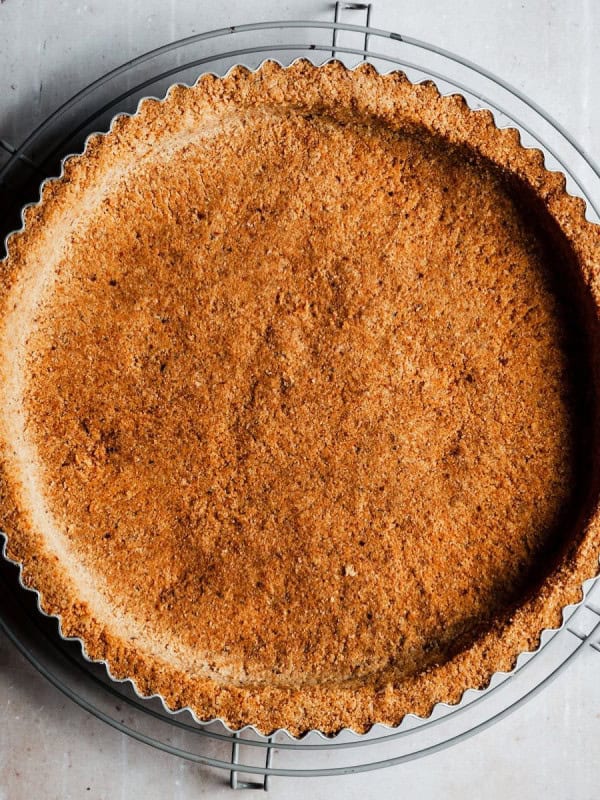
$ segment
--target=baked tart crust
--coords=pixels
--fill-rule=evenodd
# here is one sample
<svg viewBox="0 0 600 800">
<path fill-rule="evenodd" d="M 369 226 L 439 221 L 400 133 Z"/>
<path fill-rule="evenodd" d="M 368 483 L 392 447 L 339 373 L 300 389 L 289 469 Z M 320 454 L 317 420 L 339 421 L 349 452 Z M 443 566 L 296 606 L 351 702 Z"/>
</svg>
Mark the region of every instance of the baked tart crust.
<svg viewBox="0 0 600 800">
<path fill-rule="evenodd" d="M 1 270 L 0 397 L 0 517 L 10 558 L 22 564 L 23 583 L 39 592 L 41 609 L 59 617 L 63 636 L 80 638 L 90 659 L 105 661 L 113 678 L 131 679 L 140 695 L 159 694 L 171 710 L 189 707 L 200 720 L 220 718 L 233 729 L 252 724 L 261 732 L 366 731 L 373 723 L 398 724 L 406 713 L 428 715 L 437 702 L 457 703 L 466 689 L 486 687 L 493 673 L 512 669 L 519 653 L 537 648 L 542 629 L 560 626 L 562 608 L 581 599 L 581 582 L 597 573 L 600 537 L 597 509 L 599 228 L 586 221 L 584 202 L 567 194 L 563 175 L 546 170 L 540 151 L 522 148 L 517 131 L 497 128 L 489 111 L 471 111 L 461 96 L 441 96 L 433 83 L 411 84 L 402 73 L 379 75 L 372 67 L 298 61 L 286 69 L 269 61 L 255 72 L 236 67 L 224 78 L 204 75 L 194 87 L 175 86 L 163 101 L 144 100 L 136 114 L 117 118 L 108 134 L 90 137 L 83 154 L 66 160 L 61 178 L 44 183 L 39 203 L 24 210 L 24 229 L 10 237 Z"/>
</svg>

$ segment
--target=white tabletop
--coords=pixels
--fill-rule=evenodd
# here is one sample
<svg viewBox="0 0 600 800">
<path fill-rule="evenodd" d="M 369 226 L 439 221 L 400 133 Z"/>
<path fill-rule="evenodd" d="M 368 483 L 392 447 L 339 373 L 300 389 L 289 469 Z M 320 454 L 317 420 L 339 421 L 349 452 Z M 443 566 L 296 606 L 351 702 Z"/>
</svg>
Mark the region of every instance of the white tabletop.
<svg viewBox="0 0 600 800">
<path fill-rule="evenodd" d="M 551 686 L 511 715 L 479 735 L 434 756 L 385 771 L 333 779 L 272 779 L 271 795 L 276 798 L 297 798 L 362 797 L 475 798 L 544 797 L 550 800 L 594 800 L 600 796 L 600 655 L 588 648 Z M 197 2 L 191 0 L 90 0 L 86 3 L 69 0 L 0 0 L 0 138 L 16 143 L 63 100 L 113 66 L 166 41 L 208 29 L 262 19 L 295 18 L 331 19 L 331 4 L 312 0 Z M 87 714 L 57 692 L 0 635 L 0 800 L 90 798 L 161 798 L 232 797 L 223 774 L 185 762 L 135 742 Z M 600 160 L 600 46 L 600 3 L 590 0 L 551 3 L 544 0 L 469 0 L 375 1 L 372 24 L 440 44 L 495 72 L 523 90 L 560 121 L 596 158 Z"/>
</svg>

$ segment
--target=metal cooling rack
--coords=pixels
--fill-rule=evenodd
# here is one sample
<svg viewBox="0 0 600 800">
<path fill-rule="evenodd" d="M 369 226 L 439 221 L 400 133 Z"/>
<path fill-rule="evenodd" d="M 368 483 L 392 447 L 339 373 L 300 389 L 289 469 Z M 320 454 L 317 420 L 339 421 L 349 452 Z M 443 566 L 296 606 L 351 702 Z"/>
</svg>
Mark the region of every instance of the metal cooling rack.
<svg viewBox="0 0 600 800">
<path fill-rule="evenodd" d="M 351 67 L 366 59 L 382 72 L 401 68 L 412 81 L 433 80 L 443 93 L 462 93 L 472 108 L 490 108 L 498 125 L 519 128 L 523 144 L 543 150 L 548 168 L 565 172 L 568 190 L 586 199 L 589 219 L 600 222 L 600 169 L 569 133 L 525 95 L 469 61 L 431 44 L 370 26 L 372 4 L 337 2 L 332 21 L 273 21 L 242 25 L 191 36 L 163 46 L 127 62 L 82 90 L 48 117 L 18 146 L 0 140 L 0 239 L 21 225 L 20 212 L 24 204 L 38 200 L 40 180 L 57 175 L 64 155 L 82 150 L 88 134 L 108 129 L 114 114 L 134 111 L 142 96 L 162 96 L 173 82 L 193 83 L 201 72 L 224 73 L 236 63 L 255 68 L 267 57 L 286 64 L 301 56 L 320 64 L 333 56 Z M 0 626 L 29 661 L 62 692 L 98 718 L 138 740 L 188 760 L 229 771 L 231 788 L 267 788 L 270 776 L 333 776 L 387 767 L 432 754 L 491 725 L 541 689 L 589 645 L 600 651 L 600 581 L 588 581 L 582 603 L 566 608 L 561 629 L 544 632 L 539 650 L 521 655 L 513 672 L 496 674 L 487 690 L 467 692 L 458 706 L 439 704 L 426 720 L 410 714 L 396 730 L 377 725 L 364 737 L 345 731 L 331 739 L 314 732 L 297 741 L 282 731 L 267 739 L 248 728 L 234 735 L 220 723 L 201 725 L 186 711 L 170 714 L 157 699 L 142 700 L 127 682 L 110 681 L 103 666 L 86 661 L 78 643 L 60 639 L 56 620 L 40 614 L 34 595 L 20 587 L 17 567 L 0 558 Z"/>
</svg>

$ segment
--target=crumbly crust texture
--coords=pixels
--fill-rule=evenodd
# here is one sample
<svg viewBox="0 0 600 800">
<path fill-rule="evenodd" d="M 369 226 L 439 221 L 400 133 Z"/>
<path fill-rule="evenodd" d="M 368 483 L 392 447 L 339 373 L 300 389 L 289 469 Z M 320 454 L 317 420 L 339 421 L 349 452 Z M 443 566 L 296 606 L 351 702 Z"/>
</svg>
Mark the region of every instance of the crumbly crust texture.
<svg viewBox="0 0 600 800">
<path fill-rule="evenodd" d="M 541 153 L 521 147 L 516 130 L 497 130 L 489 111 L 472 112 L 460 96 L 441 97 L 433 84 L 412 85 L 400 72 L 382 76 L 366 65 L 350 71 L 335 61 L 319 68 L 301 60 L 286 69 L 269 61 L 255 72 L 236 67 L 224 79 L 204 75 L 193 88 L 174 86 L 163 101 L 145 100 L 134 117 L 118 117 L 108 134 L 91 137 L 83 154 L 66 160 L 62 177 L 44 184 L 40 203 L 26 210 L 24 229 L 11 237 L 1 270 L 0 509 L 9 557 L 21 563 L 23 582 L 39 592 L 44 612 L 59 616 L 63 635 L 79 637 L 90 659 L 105 660 L 114 678 L 131 678 L 141 695 L 160 694 L 171 709 L 189 707 L 202 721 L 218 717 L 233 729 L 251 724 L 261 731 L 366 731 L 374 722 L 397 725 L 406 713 L 428 715 L 436 702 L 457 703 L 466 689 L 485 687 L 494 671 L 511 670 L 519 653 L 537 648 L 542 629 L 560 625 L 562 607 L 581 598 L 581 582 L 597 573 L 600 533 L 597 515 L 597 437 L 599 229 L 585 220 L 583 202 L 565 193 L 564 176 L 545 170 Z"/>
</svg>

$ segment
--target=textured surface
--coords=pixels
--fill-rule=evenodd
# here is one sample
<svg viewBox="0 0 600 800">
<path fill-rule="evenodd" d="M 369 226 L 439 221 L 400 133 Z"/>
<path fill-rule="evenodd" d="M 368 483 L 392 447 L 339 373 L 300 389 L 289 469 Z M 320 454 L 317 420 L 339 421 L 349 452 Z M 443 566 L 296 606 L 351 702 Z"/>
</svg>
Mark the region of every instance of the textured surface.
<svg viewBox="0 0 600 800">
<path fill-rule="evenodd" d="M 519 596 L 551 542 L 574 480 L 573 409 L 563 329 L 568 330 L 551 289 L 550 248 L 520 213 L 501 179 L 442 143 L 287 113 L 256 109 L 209 123 L 217 131 L 198 143 L 197 137 L 130 172 L 72 243 L 29 343 L 29 428 L 43 468 L 51 509 L 70 532 L 70 545 L 125 614 L 132 607 L 193 673 L 208 662 L 217 673 L 236 682 L 298 684 L 328 681 L 398 679 L 438 660 Z"/>
<path fill-rule="evenodd" d="M 508 791 L 508 784 L 521 787 L 524 782 L 533 789 L 546 792 L 552 796 L 553 789 L 562 797 L 567 786 L 573 787 L 573 797 L 592 797 L 593 776 L 587 768 L 589 761 L 581 757 L 575 774 L 571 775 L 561 793 L 552 775 L 554 765 L 551 753 L 557 746 L 550 747 L 552 742 L 562 741 L 560 755 L 561 759 L 576 758 L 582 746 L 584 755 L 594 741 L 593 737 L 583 737 L 578 742 L 571 736 L 573 747 L 569 749 L 569 738 L 554 737 L 550 735 L 554 725 L 560 724 L 561 730 L 569 731 L 569 725 L 578 730 L 587 720 L 581 698 L 586 694 L 578 688 L 585 684 L 586 678 L 593 679 L 593 660 L 582 662 L 575 668 L 576 676 L 563 679 L 559 684 L 518 715 L 477 740 L 477 751 L 479 755 L 474 764 L 470 759 L 460 758 L 461 753 L 465 756 L 474 747 L 473 743 L 467 743 L 457 751 L 458 759 L 450 753 L 435 758 L 439 771 L 432 767 L 433 762 L 429 760 L 398 772 L 385 775 L 347 779 L 347 788 L 355 787 L 359 791 L 364 791 L 367 786 L 374 786 L 379 783 L 383 787 L 392 788 L 400 778 L 405 788 L 416 787 L 421 784 L 425 775 L 429 776 L 424 785 L 424 792 L 436 786 L 451 794 L 456 789 L 456 796 L 463 796 L 479 774 L 484 775 L 491 762 L 486 759 L 486 753 L 498 752 L 496 743 L 500 739 L 509 759 L 510 767 L 504 776 L 502 764 L 494 761 L 494 772 L 489 791 L 497 790 L 502 797 L 502 786 Z M 504 13 L 501 19 L 490 13 L 489 19 L 480 19 L 471 22 L 471 27 L 464 25 L 464 19 L 445 20 L 443 14 L 434 14 L 431 19 L 423 20 L 423 29 L 419 29 L 418 9 L 413 9 L 409 18 L 403 17 L 396 22 L 396 26 L 412 25 L 410 32 L 426 34 L 437 31 L 436 25 L 443 25 L 445 43 L 450 44 L 469 54 L 478 56 L 480 60 L 508 75 L 512 70 L 515 78 L 521 78 L 520 65 L 527 63 L 530 53 L 525 49 L 527 29 L 533 27 L 526 20 L 536 20 L 538 15 L 547 9 L 536 8 L 536 4 L 528 4 L 529 8 L 522 10 L 514 7 L 514 19 L 507 19 Z M 580 93 L 563 93 L 561 102 L 561 86 L 572 79 L 569 73 L 569 64 L 563 64 L 565 68 L 557 72 L 557 81 L 546 81 L 536 89 L 536 96 L 547 94 L 546 103 L 585 139 L 586 133 L 593 108 L 585 104 L 585 97 L 590 85 L 586 75 L 592 60 L 585 58 L 576 65 L 572 64 L 573 70 L 577 69 L 577 78 L 582 80 Z M 564 43 L 563 30 L 567 28 L 570 36 L 574 36 L 579 43 L 578 52 L 585 52 L 585 35 L 592 27 L 584 25 L 584 5 L 577 3 L 566 21 L 562 18 L 559 24 L 553 24 L 552 12 L 548 14 L 548 25 L 541 27 L 540 32 L 547 47 L 542 54 L 536 49 L 535 63 L 538 64 L 538 55 L 552 64 L 554 52 L 554 63 L 560 63 L 560 44 Z M 500 39 L 469 36 L 468 31 L 474 29 L 483 34 L 488 28 L 496 34 L 496 30 L 509 32 L 514 24 L 517 33 L 523 34 L 521 50 L 514 63 L 506 63 L 501 57 Z M 521 744 L 513 751 L 510 744 L 517 739 L 524 740 L 535 761 L 535 754 L 538 750 L 541 757 L 547 749 L 548 777 L 544 777 L 544 769 L 529 771 Z M 138 750 L 136 744 L 129 744 L 129 766 L 138 761 L 135 753 L 139 753 L 139 774 L 146 777 L 150 774 L 148 766 L 153 759 L 150 753 Z M 66 772 L 66 793 L 84 791 L 85 783 L 77 784 L 77 759 L 72 769 Z M 167 780 L 172 773 L 171 768 L 179 770 L 179 766 L 164 757 L 160 762 L 160 772 L 154 776 L 155 782 Z M 42 93 L 42 100 L 48 103 L 62 91 L 68 93 L 70 82 L 53 83 L 50 88 L 56 95 Z M 182 779 L 187 791 L 196 791 L 197 787 L 189 783 L 193 778 L 193 770 L 181 764 L 184 775 Z M 114 787 L 107 774 L 102 781 L 92 782 L 93 796 L 102 796 L 102 785 Z M 90 732 L 96 729 L 103 739 L 114 741 L 115 734 L 90 721 Z M 537 722 L 548 717 L 548 737 L 538 735 Z M 48 792 L 59 794 L 56 772 L 52 769 Z M 525 81 L 529 81 L 530 87 L 535 87 L 535 70 L 523 73 Z M 40 690 L 45 698 L 42 702 L 52 702 L 53 693 L 41 685 Z M 19 683 L 35 682 L 35 677 L 26 671 L 22 678 L 18 678 Z M 28 88 L 23 81 L 18 87 L 23 96 L 27 96 Z M 69 43 L 69 32 L 65 30 L 59 41 Z M 95 10 L 91 8 L 82 10 L 82 19 Z M 103 21 L 100 13 L 94 20 L 101 29 Z M 76 721 L 79 713 L 73 708 L 71 717 Z M 144 19 L 143 31 L 145 36 L 150 35 L 146 28 Z M 103 757 L 98 753 L 98 763 L 99 769 Z M 19 786 L 13 782 L 15 776 L 11 776 L 11 787 Z M 13 51 L 8 46 L 4 53 L 9 54 Z M 121 31 L 115 31 L 115 39 L 121 35 Z M 29 68 L 29 62 L 18 67 Z M 25 126 L 26 117 L 22 117 L 21 124 Z M 518 783 L 510 784 L 509 776 Z M 498 44 L 497 53 L 494 48 L 496 40 Z M 14 787 L 10 796 L 16 796 Z M 50 63 L 45 62 L 46 67 L 53 67 Z M 20 721 L 15 717 L 17 729 Z M 122 57 L 114 52 L 116 59 Z M 565 691 L 569 686 L 574 691 Z M 37 751 L 34 759 L 41 755 Z M 118 781 L 117 772 L 113 777 Z M 181 781 L 177 777 L 176 786 Z M 116 792 L 116 782 L 112 794 Z M 27 774 L 26 764 L 23 773 Z M 588 693 L 592 706 L 593 700 Z M 594 684 L 590 682 L 590 691 Z M 58 58 L 53 63 L 60 63 Z M 18 717 L 21 712 L 15 711 Z M 100 750 L 105 750 L 102 744 Z"/>
<path fill-rule="evenodd" d="M 29 343 L 29 427 L 43 467 L 51 508 L 70 532 L 71 545 L 124 612 L 133 607 L 194 673 L 206 662 L 228 680 L 293 685 L 312 682 L 400 678 L 444 658 L 457 639 L 516 599 L 554 534 L 575 477 L 572 413 L 562 319 L 550 286 L 549 246 L 530 229 L 499 177 L 437 142 L 286 112 L 258 108 L 232 116 L 218 113 L 205 140 L 193 137 L 129 173 L 73 241 Z"/>
<path fill-rule="evenodd" d="M 11 556 L 24 562 L 24 580 L 41 591 L 45 610 L 62 615 L 63 632 L 83 638 L 90 657 L 106 659 L 115 675 L 134 678 L 142 693 L 161 693 L 173 708 L 190 705 L 202 720 L 222 715 L 230 725 L 255 724 L 262 730 L 365 729 L 374 722 L 397 724 L 408 711 L 427 714 L 438 700 L 455 702 L 466 688 L 485 686 L 492 672 L 510 668 L 518 652 L 535 646 L 542 628 L 559 624 L 561 606 L 578 598 L 580 581 L 596 573 L 598 556 L 593 418 L 597 410 L 578 402 L 572 379 L 593 387 L 598 372 L 559 306 L 586 294 L 576 312 L 592 343 L 598 336 L 595 307 L 599 230 L 585 221 L 581 202 L 564 193 L 564 178 L 543 168 L 540 152 L 522 149 L 515 130 L 497 130 L 488 112 L 471 112 L 460 97 L 441 97 L 433 85 L 414 86 L 401 75 L 302 62 L 285 69 L 268 62 L 256 73 L 237 68 L 223 80 L 207 76 L 192 89 L 175 88 L 164 102 L 146 101 L 135 117 L 118 119 L 109 135 L 91 140 L 84 155 L 68 161 L 63 179 L 46 185 L 40 205 L 27 210 L 25 230 L 10 239 L 3 271 L 2 514 Z M 264 606 L 274 621 L 263 630 Z"/>
</svg>

